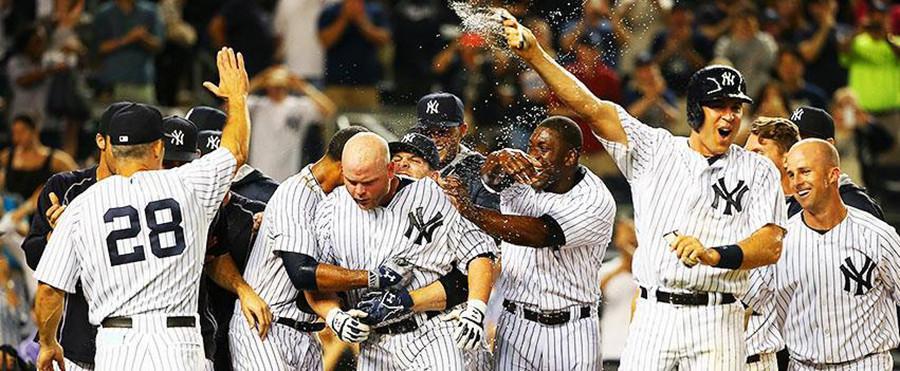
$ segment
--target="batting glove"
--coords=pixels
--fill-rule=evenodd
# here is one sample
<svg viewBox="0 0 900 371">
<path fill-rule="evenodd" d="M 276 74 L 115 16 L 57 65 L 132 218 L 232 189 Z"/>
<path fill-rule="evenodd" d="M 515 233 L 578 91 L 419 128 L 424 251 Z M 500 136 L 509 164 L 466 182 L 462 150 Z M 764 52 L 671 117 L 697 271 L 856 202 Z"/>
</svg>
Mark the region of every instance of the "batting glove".
<svg viewBox="0 0 900 371">
<path fill-rule="evenodd" d="M 349 343 L 360 343 L 368 338 L 371 329 L 368 325 L 361 323 L 359 319 L 364 318 L 368 314 L 358 310 L 350 310 L 346 312 L 334 307 L 326 316 L 326 322 L 336 334 L 340 340 Z"/>
<path fill-rule="evenodd" d="M 458 348 L 469 350 L 475 349 L 479 346 L 484 336 L 484 332 L 483 323 L 487 304 L 479 300 L 469 300 L 464 310 L 458 314 L 458 318 L 457 327 L 454 335 Z"/>
<path fill-rule="evenodd" d="M 378 291 L 374 291 L 364 294 L 361 301 L 356 308 L 365 312 L 369 315 L 361 319 L 363 323 L 374 326 L 375 324 L 385 325 L 397 322 L 407 317 L 412 313 L 413 301 L 409 293 L 404 289 L 390 289 L 384 292 Z"/>
<path fill-rule="evenodd" d="M 382 290 L 390 287 L 399 286 L 405 284 L 412 275 L 412 265 L 406 259 L 398 258 L 389 261 L 378 267 L 376 271 L 368 271 L 368 288 L 376 290 Z"/>
</svg>

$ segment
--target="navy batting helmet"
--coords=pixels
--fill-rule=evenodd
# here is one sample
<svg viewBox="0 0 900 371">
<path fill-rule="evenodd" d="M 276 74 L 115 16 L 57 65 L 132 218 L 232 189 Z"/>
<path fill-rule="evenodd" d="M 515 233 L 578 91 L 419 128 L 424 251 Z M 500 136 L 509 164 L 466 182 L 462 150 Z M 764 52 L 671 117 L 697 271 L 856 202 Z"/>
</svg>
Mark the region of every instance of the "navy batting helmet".
<svg viewBox="0 0 900 371">
<path fill-rule="evenodd" d="M 687 90 L 687 116 L 689 124 L 694 131 L 699 131 L 704 119 L 702 106 L 710 102 L 723 99 L 737 99 L 749 104 L 753 102 L 751 98 L 746 95 L 746 84 L 740 72 L 732 67 L 721 65 L 710 65 L 693 74 L 688 83 Z"/>
</svg>

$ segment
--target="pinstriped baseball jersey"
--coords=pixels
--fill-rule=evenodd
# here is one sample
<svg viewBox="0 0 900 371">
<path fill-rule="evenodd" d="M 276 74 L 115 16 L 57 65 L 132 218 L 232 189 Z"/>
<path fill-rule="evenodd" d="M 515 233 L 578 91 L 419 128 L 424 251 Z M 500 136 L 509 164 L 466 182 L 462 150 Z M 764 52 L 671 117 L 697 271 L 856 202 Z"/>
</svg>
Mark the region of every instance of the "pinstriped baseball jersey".
<svg viewBox="0 0 900 371">
<path fill-rule="evenodd" d="M 415 266 L 412 279 L 406 287 L 410 291 L 426 286 L 448 272 L 454 262 L 458 262 L 458 268 L 465 273 L 469 262 L 480 254 L 494 253 L 494 240 L 469 221 L 461 217 L 437 184 L 428 177 L 417 181 L 401 177 L 398 189 L 388 206 L 363 211 L 355 202 L 345 187 L 338 187 L 320 204 L 316 213 L 316 232 L 323 261 L 351 269 L 374 270 L 392 258 L 404 258 Z M 354 307 L 363 293 L 363 289 L 348 291 L 348 305 Z"/>
<path fill-rule="evenodd" d="M 131 177 L 113 176 L 97 183 L 73 201 L 61 218 L 35 274 L 38 280 L 68 292 L 74 292 L 76 283 L 81 279 L 89 306 L 89 319 L 95 326 L 108 317 L 144 314 L 197 314 L 198 284 L 206 251 L 208 227 L 228 189 L 235 166 L 235 158 L 225 149 L 219 149 L 189 164 L 170 170 L 136 172 Z"/>
<path fill-rule="evenodd" d="M 315 320 L 316 316 L 299 310 L 294 301 L 299 293 L 288 277 L 281 259 L 276 252 L 281 251 L 301 253 L 320 259 L 315 239 L 314 220 L 314 213 L 320 201 L 325 198 L 325 194 L 312 173 L 310 164 L 280 185 L 267 204 L 262 224 L 253 248 L 243 277 L 252 288 L 269 304 L 274 316 L 289 318 L 299 321 L 310 322 Z"/>
<path fill-rule="evenodd" d="M 784 338 L 793 359 L 814 363 L 837 363 L 855 360 L 872 353 L 882 352 L 895 348 L 900 342 L 895 304 L 900 296 L 900 240 L 895 229 L 872 215 L 848 206 L 847 217 L 828 232 L 822 233 L 807 226 L 803 219 L 805 212 L 796 215 L 790 219 L 781 258 L 776 267 L 776 303 Z"/>
<path fill-rule="evenodd" d="M 770 160 L 733 145 L 722 155 L 714 159 L 707 159 L 689 147 L 687 138 L 674 136 L 666 130 L 647 126 L 631 116 L 621 106 L 615 106 L 628 139 L 627 146 L 599 138 L 631 185 L 635 212 L 635 222 L 639 248 L 634 255 L 634 277 L 641 286 L 666 288 L 671 291 L 700 291 L 742 294 L 748 289 L 747 271 L 722 269 L 702 265 L 686 268 L 671 250 L 662 235 L 677 230 L 681 235 L 694 236 L 707 247 L 735 244 L 766 224 L 786 225 L 784 198 L 780 185 L 780 175 Z"/>
<path fill-rule="evenodd" d="M 520 246 L 504 242 L 502 246 L 503 252 L 502 274 L 504 278 L 503 295 L 506 299 L 531 305 L 545 311 L 561 309 L 577 305 L 595 304 L 600 302 L 600 267 L 611 236 L 616 207 L 614 199 L 602 181 L 590 171 L 582 167 L 583 177 L 571 190 L 562 194 L 539 192 L 526 185 L 516 184 L 501 192 L 501 211 L 506 214 L 540 217 L 547 214 L 559 224 L 564 233 L 566 245 L 555 248 L 536 248 Z"/>
</svg>

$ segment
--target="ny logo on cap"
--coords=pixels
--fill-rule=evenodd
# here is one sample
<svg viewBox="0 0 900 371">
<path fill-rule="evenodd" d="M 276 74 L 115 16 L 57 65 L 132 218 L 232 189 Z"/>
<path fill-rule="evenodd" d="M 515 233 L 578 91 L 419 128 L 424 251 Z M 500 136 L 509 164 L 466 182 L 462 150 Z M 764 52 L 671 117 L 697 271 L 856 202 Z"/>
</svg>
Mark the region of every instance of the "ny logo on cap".
<svg viewBox="0 0 900 371">
<path fill-rule="evenodd" d="M 208 149 L 215 149 L 219 148 L 220 144 L 220 139 L 222 138 L 215 136 L 211 136 L 207 138 L 207 143 L 206 145 Z"/>
<path fill-rule="evenodd" d="M 180 130 L 173 130 L 173 132 L 167 136 L 172 139 L 170 140 L 171 144 L 176 145 L 183 145 L 184 143 L 184 133 Z"/>
<path fill-rule="evenodd" d="M 410 134 L 406 134 L 401 140 L 401 142 L 407 143 L 411 143 L 415 137 L 416 136 L 412 133 L 408 133 Z"/>
<path fill-rule="evenodd" d="M 438 101 L 436 100 L 432 100 L 428 102 L 427 101 L 426 109 L 426 113 L 429 114 L 438 114 Z"/>
<path fill-rule="evenodd" d="M 804 114 L 804 110 L 801 108 L 797 108 L 793 113 L 791 117 L 791 121 L 798 121 L 802 119 L 802 115 Z"/>
</svg>

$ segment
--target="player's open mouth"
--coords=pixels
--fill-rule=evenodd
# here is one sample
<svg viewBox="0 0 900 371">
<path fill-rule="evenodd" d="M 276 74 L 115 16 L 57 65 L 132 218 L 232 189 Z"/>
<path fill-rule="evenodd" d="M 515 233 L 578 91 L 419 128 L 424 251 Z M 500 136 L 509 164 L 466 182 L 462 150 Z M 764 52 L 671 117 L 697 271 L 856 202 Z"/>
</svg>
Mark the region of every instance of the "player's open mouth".
<svg viewBox="0 0 900 371">
<path fill-rule="evenodd" d="M 805 189 L 803 190 L 799 190 L 797 191 L 797 195 L 800 197 L 806 197 L 810 192 L 810 190 L 809 189 Z"/>
<path fill-rule="evenodd" d="M 732 130 L 728 128 L 721 128 L 717 129 L 717 131 L 722 138 L 726 138 L 731 134 Z"/>
</svg>

